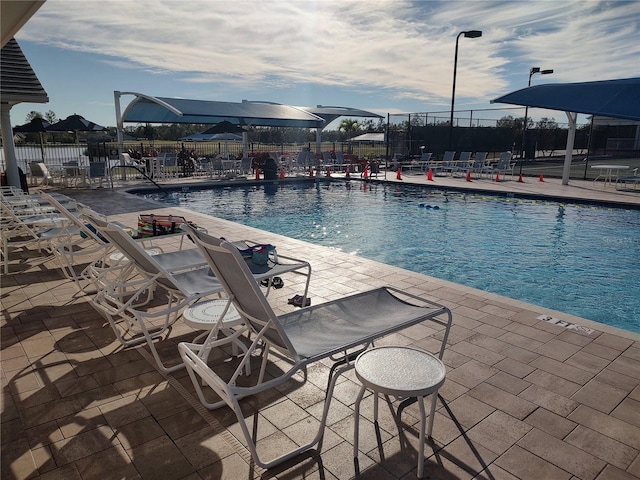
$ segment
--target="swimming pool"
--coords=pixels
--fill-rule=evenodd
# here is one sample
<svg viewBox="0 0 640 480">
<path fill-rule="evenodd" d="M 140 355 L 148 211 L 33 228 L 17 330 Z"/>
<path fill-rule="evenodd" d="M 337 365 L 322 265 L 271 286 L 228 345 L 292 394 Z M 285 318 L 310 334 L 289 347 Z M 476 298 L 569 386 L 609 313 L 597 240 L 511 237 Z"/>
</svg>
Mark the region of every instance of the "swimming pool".
<svg viewBox="0 0 640 480">
<path fill-rule="evenodd" d="M 264 185 L 172 193 L 166 197 L 148 195 L 156 200 L 287 236 L 333 248 L 438 278 L 473 287 L 640 333 L 640 210 L 494 196 L 472 193 L 449 192 L 416 186 L 321 181 L 307 184 Z"/>
</svg>

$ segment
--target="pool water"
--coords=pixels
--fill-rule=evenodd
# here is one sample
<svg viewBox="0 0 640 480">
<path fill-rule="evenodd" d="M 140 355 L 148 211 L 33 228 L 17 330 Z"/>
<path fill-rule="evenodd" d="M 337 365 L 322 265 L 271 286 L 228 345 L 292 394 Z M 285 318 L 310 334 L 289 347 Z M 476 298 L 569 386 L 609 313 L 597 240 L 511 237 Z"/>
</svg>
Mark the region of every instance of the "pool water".
<svg viewBox="0 0 640 480">
<path fill-rule="evenodd" d="M 403 186 L 354 182 L 319 182 L 314 184 L 238 187 L 173 193 L 166 197 L 149 195 L 160 201 L 298 239 L 329 247 L 438 278 L 469 286 L 632 331 L 640 332 L 640 210 L 511 198 L 471 193 L 448 192 L 416 186 Z"/>
</svg>

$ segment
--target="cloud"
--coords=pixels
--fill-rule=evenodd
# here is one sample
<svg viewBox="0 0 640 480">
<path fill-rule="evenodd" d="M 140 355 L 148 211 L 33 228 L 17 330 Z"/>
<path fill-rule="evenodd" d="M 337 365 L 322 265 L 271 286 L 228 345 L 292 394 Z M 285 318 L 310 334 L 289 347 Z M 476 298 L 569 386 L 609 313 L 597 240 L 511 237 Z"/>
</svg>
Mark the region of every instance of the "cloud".
<svg viewBox="0 0 640 480">
<path fill-rule="evenodd" d="M 456 34 L 467 29 L 483 29 L 482 39 L 459 39 L 457 99 L 489 99 L 514 88 L 510 84 L 517 74 L 521 86 L 531 64 L 555 69 L 554 80 L 575 81 L 636 76 L 640 47 L 638 39 L 638 7 L 636 2 L 561 1 L 551 2 L 430 1 L 426 2 L 392 1 L 245 1 L 227 2 L 159 0 L 69 2 L 61 0 L 48 0 L 20 33 L 20 38 L 73 50 L 98 54 L 118 65 L 162 75 L 180 75 L 184 82 L 250 88 L 259 83 L 275 88 L 310 83 L 356 91 L 375 91 L 392 99 L 414 99 L 417 104 L 447 104 L 450 98 Z"/>
</svg>

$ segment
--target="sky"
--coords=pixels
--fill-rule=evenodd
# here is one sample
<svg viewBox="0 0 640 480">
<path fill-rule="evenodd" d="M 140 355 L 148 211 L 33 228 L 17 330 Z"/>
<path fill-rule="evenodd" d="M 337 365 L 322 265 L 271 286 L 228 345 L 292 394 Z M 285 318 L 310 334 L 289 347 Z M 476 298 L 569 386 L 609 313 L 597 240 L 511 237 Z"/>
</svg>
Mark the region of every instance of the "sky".
<svg viewBox="0 0 640 480">
<path fill-rule="evenodd" d="M 531 66 L 555 70 L 551 75 L 533 75 L 531 84 L 604 80 L 640 76 L 640 1 L 554 0 L 503 1 L 305 0 L 48 0 L 15 36 L 51 100 L 46 104 L 19 104 L 11 109 L 12 125 L 23 124 L 29 111 L 54 112 L 60 120 L 75 112 L 103 126 L 116 126 L 114 91 L 132 91 L 154 96 L 235 102 L 257 100 L 300 106 L 342 106 L 358 108 L 381 114 L 440 112 L 446 119 L 451 105 L 456 38 L 463 31 L 482 30 L 482 38 L 459 37 L 454 110 L 474 110 L 473 118 L 522 117 L 525 109 L 493 111 L 509 105 L 489 103 L 492 99 L 527 86 Z M 567 122 L 564 112 L 529 109 L 529 117 L 551 116 L 561 123 Z M 123 96 L 122 109 L 135 97 Z"/>
</svg>

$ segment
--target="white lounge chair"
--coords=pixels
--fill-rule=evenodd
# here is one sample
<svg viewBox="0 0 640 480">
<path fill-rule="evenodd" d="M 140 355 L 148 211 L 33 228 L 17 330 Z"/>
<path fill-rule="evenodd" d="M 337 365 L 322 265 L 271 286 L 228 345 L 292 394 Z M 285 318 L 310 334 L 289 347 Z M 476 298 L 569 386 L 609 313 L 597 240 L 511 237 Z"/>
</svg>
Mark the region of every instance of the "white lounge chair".
<svg viewBox="0 0 640 480">
<path fill-rule="evenodd" d="M 105 285 L 92 300 L 93 306 L 107 318 L 119 341 L 126 347 L 146 341 L 159 368 L 167 373 L 182 368 L 181 364 L 168 367 L 162 362 L 153 341 L 162 336 L 177 321 L 182 310 L 201 299 L 223 291 L 221 284 L 208 268 L 199 268 L 207 263 L 198 249 L 185 250 L 157 255 L 150 255 L 119 225 L 112 223 L 106 224 L 86 209 L 81 209 L 97 230 L 128 259 L 140 276 L 134 279 L 127 270 L 122 276 Z M 267 293 L 271 289 L 273 277 L 289 272 L 297 271 L 307 276 L 304 297 L 307 297 L 311 268 L 309 263 L 279 254 L 276 262 L 271 260 L 265 265 L 250 264 L 256 281 L 268 280 Z M 163 308 L 143 309 L 151 300 L 156 286 L 167 292 L 167 303 Z M 155 323 L 160 319 L 160 326 L 150 327 Z M 241 242 L 243 248 L 247 242 Z"/>
<path fill-rule="evenodd" d="M 255 335 L 247 353 L 229 378 L 224 379 L 221 372 L 211 368 L 198 354 L 206 346 L 182 342 L 178 347 L 200 401 L 209 409 L 227 405 L 234 411 L 250 452 L 256 464 L 264 468 L 270 468 L 318 445 L 320 449 L 334 387 L 340 374 L 353 368 L 352 359 L 379 338 L 428 320 L 435 322 L 437 328 L 444 330 L 441 350 L 444 349 L 452 319 L 451 311 L 444 306 L 390 287 L 379 288 L 278 316 L 274 312 L 236 248 L 227 242 L 193 230 L 192 235 L 224 288 L 229 300 Z M 331 370 L 324 407 L 318 431 L 314 439 L 270 461 L 263 461 L 260 456 L 239 402 L 242 398 L 275 388 L 290 380 L 295 374 L 314 362 L 331 360 L 345 363 Z M 238 386 L 236 380 L 243 370 L 251 355 L 259 347 L 263 349 L 261 370 L 254 384 Z M 265 373 L 271 352 L 276 352 L 287 361 L 280 364 L 285 370 L 278 376 L 265 380 Z M 222 400 L 215 402 L 209 402 L 201 385 L 201 381 L 212 389 Z M 257 414 L 253 428 L 257 431 Z"/>
</svg>

